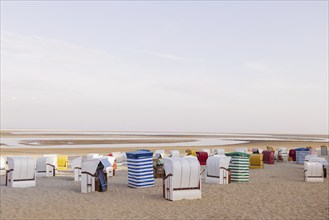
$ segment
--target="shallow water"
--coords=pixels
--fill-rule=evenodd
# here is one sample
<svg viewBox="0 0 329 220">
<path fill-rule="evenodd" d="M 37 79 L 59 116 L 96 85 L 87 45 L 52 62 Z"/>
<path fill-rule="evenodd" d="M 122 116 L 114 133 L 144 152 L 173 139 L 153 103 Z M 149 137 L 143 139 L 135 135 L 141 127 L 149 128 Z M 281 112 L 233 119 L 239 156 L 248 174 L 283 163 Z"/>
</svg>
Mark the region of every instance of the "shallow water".
<svg viewBox="0 0 329 220">
<path fill-rule="evenodd" d="M 94 131 L 11 131 L 12 134 L 32 134 L 36 136 L 32 138 L 16 138 L 1 138 L 2 148 L 55 148 L 103 148 L 111 146 L 112 147 L 153 147 L 170 146 L 174 147 L 187 146 L 210 146 L 238 144 L 245 143 L 256 140 L 271 141 L 297 141 L 320 142 L 328 142 L 329 138 L 320 138 L 296 136 L 292 135 L 291 136 L 273 135 L 249 134 L 232 134 L 210 133 L 191 133 L 165 132 L 161 133 L 157 132 L 116 132 Z M 141 143 L 119 144 L 83 144 L 76 145 L 72 144 L 62 145 L 55 145 L 41 146 L 36 140 L 119 140 L 119 139 L 136 140 L 155 140 L 164 139 L 164 137 L 155 137 L 165 135 L 181 136 L 179 137 L 165 137 L 165 139 L 175 140 L 175 139 L 180 141 L 185 139 L 188 140 L 195 139 L 196 141 L 181 142 L 173 143 L 149 143 L 145 144 Z M 63 135 L 128 135 L 132 135 L 136 136 L 140 135 L 144 135 L 149 137 L 113 137 L 109 138 L 101 137 L 85 137 L 81 136 L 74 138 L 70 137 L 60 138 L 61 133 Z M 38 137 L 38 134 L 46 135 L 44 134 L 59 135 L 59 137 L 47 138 L 42 138 Z M 35 140 L 35 146 L 22 144 L 21 141 L 28 141 Z M 196 135 L 210 136 L 200 138 Z M 213 138 L 214 135 L 223 137 L 217 138 Z M 188 134 L 189 137 L 180 137 Z M 197 137 L 193 137 L 194 134 Z"/>
</svg>

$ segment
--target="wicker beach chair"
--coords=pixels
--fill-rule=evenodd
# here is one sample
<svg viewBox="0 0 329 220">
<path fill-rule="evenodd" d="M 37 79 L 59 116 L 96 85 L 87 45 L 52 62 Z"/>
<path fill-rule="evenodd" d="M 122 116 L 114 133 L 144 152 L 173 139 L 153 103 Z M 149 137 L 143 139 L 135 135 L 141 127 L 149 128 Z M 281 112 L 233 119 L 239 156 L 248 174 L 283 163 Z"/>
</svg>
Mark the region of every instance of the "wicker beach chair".
<svg viewBox="0 0 329 220">
<path fill-rule="evenodd" d="M 228 157 L 224 155 L 216 155 L 212 157 L 209 157 L 207 161 L 206 176 L 206 183 L 226 184 L 230 184 L 230 180 L 231 172 L 228 170 L 231 159 L 231 157 Z"/>
<path fill-rule="evenodd" d="M 201 198 L 201 190 L 200 165 L 196 157 L 188 156 L 186 157 L 173 157 L 164 159 L 164 167 L 166 175 L 163 179 L 163 195 L 165 199 L 173 201 L 185 199 L 196 199 Z"/>
<path fill-rule="evenodd" d="M 8 165 L 8 169 L 6 172 L 6 185 L 10 187 L 32 187 L 36 185 L 36 164 L 34 159 L 30 157 L 22 157 L 16 156 L 18 157 L 8 157 L 7 159 Z"/>
</svg>

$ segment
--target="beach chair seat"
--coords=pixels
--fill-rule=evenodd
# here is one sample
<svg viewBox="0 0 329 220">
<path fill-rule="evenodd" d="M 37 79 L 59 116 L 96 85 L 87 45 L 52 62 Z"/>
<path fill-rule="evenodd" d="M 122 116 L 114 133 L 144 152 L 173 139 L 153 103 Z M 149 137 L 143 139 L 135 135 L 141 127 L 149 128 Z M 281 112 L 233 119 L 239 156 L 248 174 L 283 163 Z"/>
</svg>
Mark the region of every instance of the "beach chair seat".
<svg viewBox="0 0 329 220">
<path fill-rule="evenodd" d="M 8 165 L 8 169 L 6 172 L 6 185 L 10 187 L 32 187 L 36 185 L 36 164 L 34 159 L 30 157 L 21 157 L 18 156 L 14 157 L 8 157 L 7 159 Z"/>
<path fill-rule="evenodd" d="M 163 180 L 163 195 L 165 199 L 173 201 L 185 199 L 196 199 L 201 198 L 201 186 L 200 169 L 200 165 L 196 157 L 189 156 L 187 157 L 172 157 L 164 159 L 164 167 L 166 175 Z"/>
<path fill-rule="evenodd" d="M 324 180 L 323 169 L 323 165 L 319 162 L 305 162 L 304 165 L 304 178 L 306 182 L 323 182 Z"/>
<path fill-rule="evenodd" d="M 210 157 L 207 159 L 206 172 L 206 183 L 226 184 L 230 184 L 230 180 L 231 172 L 228 170 L 231 159 L 231 157 L 228 157 L 224 155 L 217 155 Z"/>
<path fill-rule="evenodd" d="M 58 166 L 57 170 L 59 170 L 63 171 L 68 170 L 68 156 L 66 155 L 58 155 L 57 160 L 57 166 Z"/>
</svg>

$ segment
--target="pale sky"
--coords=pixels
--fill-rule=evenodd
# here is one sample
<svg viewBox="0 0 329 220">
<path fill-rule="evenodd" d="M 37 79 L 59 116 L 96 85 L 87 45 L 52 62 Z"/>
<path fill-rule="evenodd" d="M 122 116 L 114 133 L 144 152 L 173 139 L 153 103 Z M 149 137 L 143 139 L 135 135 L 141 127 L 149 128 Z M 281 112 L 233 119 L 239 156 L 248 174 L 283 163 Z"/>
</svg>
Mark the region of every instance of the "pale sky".
<svg viewBox="0 0 329 220">
<path fill-rule="evenodd" d="M 297 133 L 328 134 L 328 1 L 264 1 L 207 1 L 156 1 L 97 1 L 48 1 L 1 1 L 1 130 L 7 128 L 98 130 L 143 131 L 227 132 L 264 133 Z"/>
</svg>

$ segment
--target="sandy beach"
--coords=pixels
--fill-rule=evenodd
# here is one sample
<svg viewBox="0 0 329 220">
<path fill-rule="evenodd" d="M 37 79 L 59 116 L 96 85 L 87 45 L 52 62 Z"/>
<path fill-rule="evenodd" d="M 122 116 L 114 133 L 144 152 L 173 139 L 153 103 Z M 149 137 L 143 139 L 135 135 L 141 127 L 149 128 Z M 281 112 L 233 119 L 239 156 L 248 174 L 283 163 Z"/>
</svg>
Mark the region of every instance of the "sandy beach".
<svg viewBox="0 0 329 220">
<path fill-rule="evenodd" d="M 329 218 L 329 194 L 328 177 L 321 183 L 309 183 L 304 181 L 304 166 L 289 162 L 278 162 L 273 165 L 264 164 L 264 169 L 256 169 L 250 170 L 250 181 L 246 183 L 233 183 L 226 185 L 207 184 L 202 179 L 202 199 L 177 201 L 173 202 L 165 200 L 162 196 L 162 179 L 155 179 L 155 186 L 143 189 L 128 188 L 127 167 L 122 165 L 118 167 L 117 175 L 110 178 L 108 185 L 108 191 L 102 193 L 98 192 L 82 194 L 80 182 L 73 182 L 73 171 L 60 171 L 56 177 L 37 177 L 36 187 L 26 188 L 10 188 L 5 186 L 5 176 L 1 175 L 1 219 L 156 219 L 287 219 L 321 219 L 325 220 Z M 29 155 L 35 157 L 48 153 L 67 154 L 69 158 L 90 153 L 106 154 L 116 151 L 129 152 L 139 148 L 118 148 L 114 147 L 104 148 L 44 148 L 40 145 L 40 148 L 1 148 L 1 156 L 16 155 Z M 253 141 L 246 144 L 241 144 L 222 146 L 204 146 L 208 148 L 224 148 L 227 153 L 239 147 L 266 149 L 266 146 L 271 146 L 276 149 L 280 146 L 291 148 L 311 146 L 316 148 L 329 143 L 299 141 L 295 142 L 287 141 Z M 186 149 L 200 150 L 201 146 L 185 147 L 172 147 L 169 142 L 167 147 L 160 147 L 167 151 L 171 149 L 179 149 L 183 155 Z M 157 149 L 156 145 L 151 151 Z"/>
<path fill-rule="evenodd" d="M 100 193 L 96 192 L 85 194 L 80 193 L 80 182 L 73 182 L 73 173 L 63 173 L 53 178 L 37 177 L 37 187 L 19 189 L 4 187 L 5 176 L 1 176 L 1 219 L 297 219 L 309 219 L 324 220 L 328 219 L 329 195 L 328 178 L 322 183 L 310 183 L 304 182 L 302 165 L 287 163 L 278 163 L 274 165 L 265 165 L 263 170 L 250 170 L 250 183 L 232 183 L 228 185 L 220 185 L 206 184 L 202 180 L 202 199 L 177 201 L 173 202 L 165 200 L 162 196 L 162 179 L 156 179 L 154 187 L 142 189 L 129 188 L 127 184 L 127 171 L 122 168 L 117 172 L 117 176 L 111 177 L 107 192 Z"/>
</svg>

